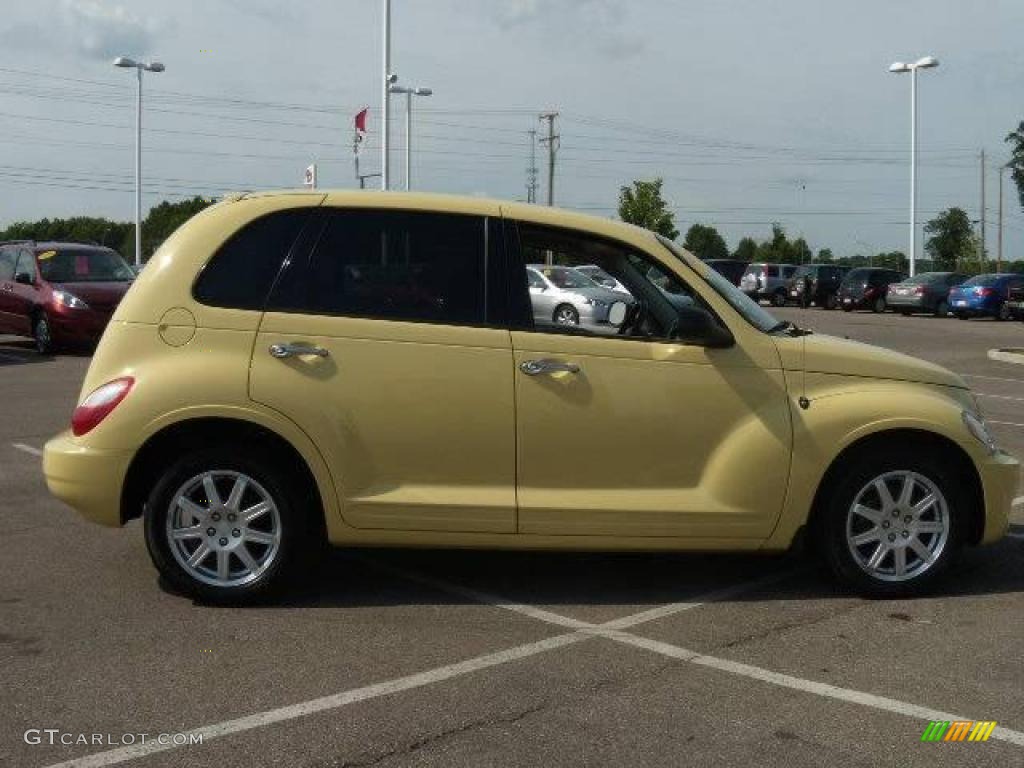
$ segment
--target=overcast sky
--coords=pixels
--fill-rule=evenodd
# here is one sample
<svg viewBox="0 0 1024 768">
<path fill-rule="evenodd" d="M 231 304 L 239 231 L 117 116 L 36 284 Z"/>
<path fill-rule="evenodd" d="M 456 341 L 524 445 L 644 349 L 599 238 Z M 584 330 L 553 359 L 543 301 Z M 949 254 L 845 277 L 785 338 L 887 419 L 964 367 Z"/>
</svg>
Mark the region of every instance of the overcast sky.
<svg viewBox="0 0 1024 768">
<path fill-rule="evenodd" d="M 996 242 L 997 166 L 1008 158 L 1003 138 L 1024 116 L 1024 3 L 1019 0 L 842 0 L 643 0 L 393 0 L 393 68 L 405 84 L 432 87 L 436 95 L 417 101 L 414 171 L 415 188 L 525 199 L 528 135 L 542 109 L 560 110 L 556 203 L 612 216 L 620 185 L 662 175 L 681 230 L 696 221 L 718 225 L 732 249 L 743 234 L 766 238 L 773 220 L 838 254 L 907 248 L 910 76 L 886 73 L 891 61 L 935 54 L 942 66 L 920 74 L 920 220 L 955 204 L 980 217 L 979 150 L 989 152 L 988 243 L 993 256 Z M 132 218 L 134 75 L 109 64 L 116 54 L 159 57 L 168 71 L 146 77 L 145 204 L 201 193 L 299 185 L 306 164 L 318 162 L 321 186 L 355 187 L 351 149 L 352 115 L 369 105 L 371 133 L 362 159 L 364 172 L 379 169 L 380 2 L 376 0 L 38 0 L 6 4 L 0 19 L 0 223 L 29 218 L 93 214 Z M 1007 179 L 1006 256 L 1024 258 L 1024 214 Z M 401 184 L 402 125 L 395 123 L 393 179 Z M 542 201 L 546 194 L 546 158 L 538 147 Z"/>
</svg>

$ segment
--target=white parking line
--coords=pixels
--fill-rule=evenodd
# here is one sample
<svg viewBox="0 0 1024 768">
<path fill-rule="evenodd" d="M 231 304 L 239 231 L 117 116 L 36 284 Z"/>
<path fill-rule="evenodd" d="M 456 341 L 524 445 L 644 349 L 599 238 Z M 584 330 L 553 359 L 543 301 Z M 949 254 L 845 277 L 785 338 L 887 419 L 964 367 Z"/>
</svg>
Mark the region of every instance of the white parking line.
<svg viewBox="0 0 1024 768">
<path fill-rule="evenodd" d="M 21 443 L 12 443 L 11 445 L 16 449 L 41 458 L 43 454 L 42 450 L 41 450 L 32 446 Z"/>
<path fill-rule="evenodd" d="M 581 631 L 658 653 L 673 658 L 775 685 L 925 720 L 966 720 L 973 719 L 886 697 L 792 676 L 722 658 L 706 655 L 674 645 L 645 638 L 623 631 L 622 627 L 629 627 L 703 604 L 703 602 L 673 604 L 597 625 Z M 767 582 L 778 580 L 791 573 L 778 574 L 744 585 L 728 588 L 715 594 L 720 599 Z M 998 727 L 991 737 L 1024 747 L 1024 732 Z M 506 602 L 495 596 L 478 593 L 489 606 L 504 607 Z M 556 624 L 563 626 L 566 618 L 554 613 Z M 457 594 L 466 595 L 466 589 L 455 584 Z M 440 585 L 446 582 L 432 579 L 433 585 Z"/>
<path fill-rule="evenodd" d="M 1024 402 L 1024 398 L 1018 397 L 999 395 L 975 392 L 974 394 L 978 397 L 993 399 L 1013 401 Z"/>
<path fill-rule="evenodd" d="M 972 378 L 982 380 L 986 380 L 1017 383 L 1020 384 L 1024 384 L 1024 379 L 1001 377 L 988 376 L 972 374 L 960 373 L 957 374 L 964 378 Z"/>
<path fill-rule="evenodd" d="M 201 735 L 205 744 L 208 740 L 343 707 L 347 705 L 421 687 L 528 657 L 587 639 L 588 635 L 581 633 L 570 633 L 480 656 L 464 661 L 395 679 L 215 724 L 194 728 L 186 732 L 186 736 Z M 122 747 L 51 765 L 47 768 L 102 768 L 160 752 L 176 749 L 178 745 L 149 741 L 143 744 Z"/>
<path fill-rule="evenodd" d="M 989 419 L 985 419 L 986 423 L 1007 426 L 1020 428 L 1024 428 L 1024 423 L 1020 423 L 1003 421 L 998 421 Z"/>
</svg>

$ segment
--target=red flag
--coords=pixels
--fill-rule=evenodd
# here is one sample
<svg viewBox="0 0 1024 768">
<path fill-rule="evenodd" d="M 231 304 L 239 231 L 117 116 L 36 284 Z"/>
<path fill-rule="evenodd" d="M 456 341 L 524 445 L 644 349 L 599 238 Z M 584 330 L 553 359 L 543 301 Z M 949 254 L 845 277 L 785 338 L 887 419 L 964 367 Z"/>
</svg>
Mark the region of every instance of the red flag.
<svg viewBox="0 0 1024 768">
<path fill-rule="evenodd" d="M 355 129 L 360 138 L 367 132 L 366 124 L 368 112 L 368 108 L 365 108 L 357 113 L 354 120 Z"/>
</svg>

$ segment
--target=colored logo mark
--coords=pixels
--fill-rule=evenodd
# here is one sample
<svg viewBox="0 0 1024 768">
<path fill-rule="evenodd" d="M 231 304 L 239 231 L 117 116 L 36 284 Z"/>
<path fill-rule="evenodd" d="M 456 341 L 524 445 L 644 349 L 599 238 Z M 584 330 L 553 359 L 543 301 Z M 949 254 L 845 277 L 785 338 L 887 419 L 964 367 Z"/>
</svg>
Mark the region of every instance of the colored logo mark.
<svg viewBox="0 0 1024 768">
<path fill-rule="evenodd" d="M 997 721 L 931 721 L 925 729 L 921 737 L 921 742 L 960 742 L 965 741 L 980 742 L 987 741 L 997 724 Z"/>
</svg>

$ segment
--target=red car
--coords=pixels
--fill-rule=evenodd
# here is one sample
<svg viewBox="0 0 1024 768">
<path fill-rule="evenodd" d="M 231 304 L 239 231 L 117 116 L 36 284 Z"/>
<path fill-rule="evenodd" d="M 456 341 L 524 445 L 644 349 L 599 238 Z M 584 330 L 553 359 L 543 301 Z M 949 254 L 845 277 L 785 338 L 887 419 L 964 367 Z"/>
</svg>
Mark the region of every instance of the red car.
<svg viewBox="0 0 1024 768">
<path fill-rule="evenodd" d="M 33 336 L 38 352 L 46 353 L 58 345 L 87 344 L 98 340 L 115 309 L 137 275 L 118 253 L 103 246 L 68 242 L 41 243 L 25 241 L 0 244 L 0 334 Z"/>
</svg>

